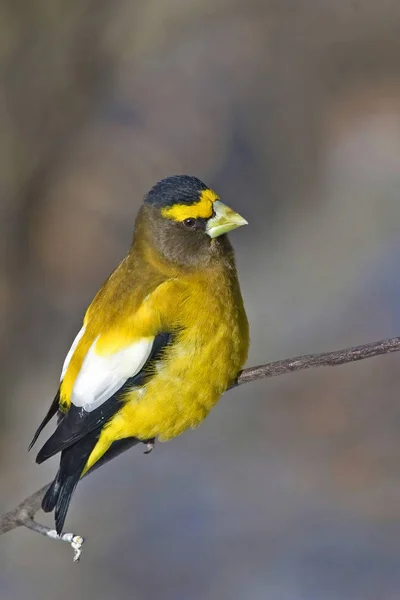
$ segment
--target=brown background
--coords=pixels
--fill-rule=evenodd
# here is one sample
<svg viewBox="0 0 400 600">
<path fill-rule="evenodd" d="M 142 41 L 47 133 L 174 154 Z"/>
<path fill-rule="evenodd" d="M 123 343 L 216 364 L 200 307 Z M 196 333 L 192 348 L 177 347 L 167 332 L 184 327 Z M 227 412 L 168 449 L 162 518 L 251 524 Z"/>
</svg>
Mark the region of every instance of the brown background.
<svg viewBox="0 0 400 600">
<path fill-rule="evenodd" d="M 0 277 L 1 369 L 0 430 L 0 509 L 11 507 L 54 475 L 56 462 L 37 467 L 25 450 L 56 389 L 61 365 L 89 300 L 126 250 L 141 197 L 158 178 L 182 171 L 200 176 L 251 223 L 232 235 L 253 336 L 249 364 L 371 341 L 399 334 L 400 166 L 400 3 L 396 0 L 247 0 L 0 0 L 0 232 L 2 267 Z M 392 355 L 332 370 L 317 370 L 249 385 L 228 393 L 200 429 L 159 447 L 147 458 L 137 448 L 94 474 L 78 488 L 66 525 L 89 539 L 81 565 L 71 565 L 69 548 L 20 529 L 0 538 L 0 600 L 107 599 L 198 600 L 397 600 L 400 596 L 400 449 L 399 356 Z"/>
</svg>

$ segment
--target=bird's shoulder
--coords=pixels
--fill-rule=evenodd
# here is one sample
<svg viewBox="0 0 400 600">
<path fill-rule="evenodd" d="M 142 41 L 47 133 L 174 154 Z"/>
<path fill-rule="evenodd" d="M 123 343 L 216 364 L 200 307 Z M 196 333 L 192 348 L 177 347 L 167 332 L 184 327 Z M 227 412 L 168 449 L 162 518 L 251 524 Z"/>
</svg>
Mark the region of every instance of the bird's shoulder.
<svg viewBox="0 0 400 600">
<path fill-rule="evenodd" d="M 61 404 L 69 404 L 78 376 L 82 379 L 84 373 L 94 373 L 95 378 L 100 377 L 100 372 L 114 372 L 124 369 L 123 363 L 140 365 L 150 351 L 154 340 L 159 333 L 171 330 L 179 326 L 179 310 L 175 310 L 185 294 L 185 284 L 177 278 L 166 278 L 148 271 L 140 272 L 124 260 L 98 292 L 86 312 L 81 329 L 76 336 L 64 361 L 61 377 L 60 400 Z"/>
</svg>

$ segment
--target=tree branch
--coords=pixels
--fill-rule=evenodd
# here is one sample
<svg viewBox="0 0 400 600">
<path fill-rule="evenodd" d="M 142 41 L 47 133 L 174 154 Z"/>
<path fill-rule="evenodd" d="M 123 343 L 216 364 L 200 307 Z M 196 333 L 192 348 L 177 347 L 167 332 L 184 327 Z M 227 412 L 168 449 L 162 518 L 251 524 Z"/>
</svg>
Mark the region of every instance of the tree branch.
<svg viewBox="0 0 400 600">
<path fill-rule="evenodd" d="M 337 366 L 353 362 L 362 360 L 376 356 L 400 351 L 400 337 L 396 337 L 389 339 L 326 353 L 303 355 L 287 359 L 245 369 L 240 373 L 236 382 L 230 387 L 235 387 L 247 383 L 258 380 L 277 376 L 301 370 L 323 366 Z"/>
<path fill-rule="evenodd" d="M 82 551 L 82 545 L 84 540 L 81 536 L 77 536 L 71 533 L 64 533 L 58 536 L 55 530 L 47 527 L 35 521 L 34 517 L 41 507 L 42 499 L 50 484 L 47 484 L 31 495 L 23 501 L 14 509 L 4 514 L 0 518 L 0 535 L 1 535 L 18 527 L 23 526 L 36 532 L 54 539 L 58 539 L 70 543 L 74 553 L 73 558 L 74 562 L 78 562 Z"/>
<path fill-rule="evenodd" d="M 394 352 L 400 351 L 400 336 L 389 339 L 326 353 L 316 354 L 309 354 L 244 369 L 230 389 L 254 381 L 316 367 L 325 366 L 336 366 Z M 23 526 L 43 535 L 70 543 L 74 551 L 74 562 L 78 561 L 82 550 L 83 538 L 70 533 L 64 533 L 58 536 L 55 531 L 35 521 L 34 517 L 41 507 L 41 502 L 44 495 L 50 484 L 48 484 L 27 498 L 14 509 L 0 516 L 0 535 L 19 527 Z"/>
</svg>

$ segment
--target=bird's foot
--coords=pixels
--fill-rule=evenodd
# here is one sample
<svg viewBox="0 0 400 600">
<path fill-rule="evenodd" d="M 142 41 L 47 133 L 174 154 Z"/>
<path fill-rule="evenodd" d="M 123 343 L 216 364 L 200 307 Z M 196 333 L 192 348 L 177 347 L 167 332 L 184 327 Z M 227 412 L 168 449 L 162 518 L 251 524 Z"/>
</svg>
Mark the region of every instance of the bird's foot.
<svg viewBox="0 0 400 600">
<path fill-rule="evenodd" d="M 146 444 L 147 450 L 143 452 L 145 453 L 143 454 L 150 454 L 154 448 L 155 444 L 155 437 L 144 442 Z"/>
</svg>

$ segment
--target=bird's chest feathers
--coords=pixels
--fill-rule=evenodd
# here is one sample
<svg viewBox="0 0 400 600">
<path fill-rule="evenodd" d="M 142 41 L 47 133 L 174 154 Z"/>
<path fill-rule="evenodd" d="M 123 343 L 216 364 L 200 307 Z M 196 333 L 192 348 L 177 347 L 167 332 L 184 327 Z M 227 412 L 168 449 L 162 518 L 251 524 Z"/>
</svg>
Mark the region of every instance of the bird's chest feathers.
<svg viewBox="0 0 400 600">
<path fill-rule="evenodd" d="M 192 293 L 179 308 L 179 320 L 181 327 L 175 335 L 175 339 L 167 358 L 160 363 L 156 376 L 138 393 L 137 401 L 129 402 L 126 407 L 131 423 L 140 423 L 140 429 L 134 433 L 140 437 L 158 436 L 160 440 L 166 440 L 176 436 L 189 427 L 196 428 L 207 415 L 236 376 L 246 359 L 248 344 L 247 322 L 240 295 L 236 298 L 232 289 L 225 281 L 218 281 L 217 285 L 199 284 L 192 289 Z"/>
<path fill-rule="evenodd" d="M 182 330 L 178 337 L 174 354 L 174 360 L 176 368 L 189 369 L 192 375 L 205 379 L 217 386 L 225 387 L 236 374 L 241 365 L 237 364 L 242 360 L 241 349 L 246 338 L 245 327 L 247 323 L 243 323 L 244 312 L 242 308 L 241 296 L 237 299 L 228 279 L 219 278 L 215 281 L 203 281 L 196 286 L 191 295 L 182 307 Z"/>
</svg>

